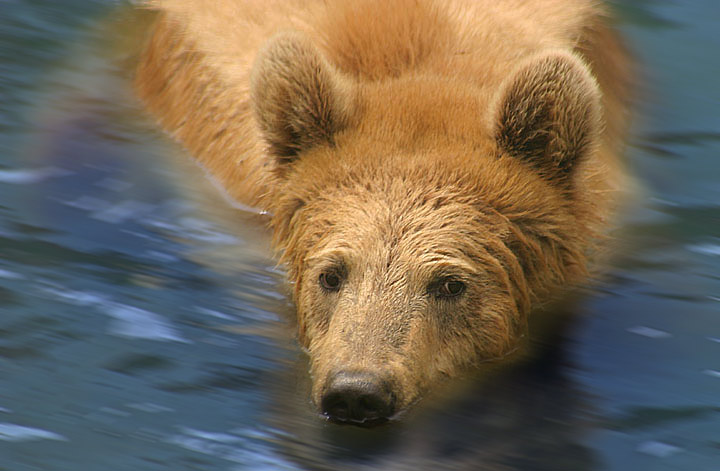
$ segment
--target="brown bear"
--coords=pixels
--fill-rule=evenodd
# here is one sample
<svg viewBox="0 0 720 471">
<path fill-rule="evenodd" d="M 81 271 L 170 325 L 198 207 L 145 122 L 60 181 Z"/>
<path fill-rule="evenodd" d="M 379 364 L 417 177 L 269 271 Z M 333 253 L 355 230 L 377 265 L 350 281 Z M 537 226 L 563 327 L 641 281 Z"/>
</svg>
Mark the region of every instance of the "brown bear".
<svg viewBox="0 0 720 471">
<path fill-rule="evenodd" d="M 619 156 L 626 119 L 628 62 L 601 6 L 591 0 L 301 0 L 156 0 L 147 6 L 160 11 L 140 60 L 135 83 L 138 94 L 165 129 L 182 142 L 234 199 L 266 210 L 294 292 L 300 341 L 310 355 L 313 399 L 323 415 L 336 422 L 375 424 L 397 416 L 433 385 L 481 362 L 499 359 L 518 349 L 530 315 L 587 279 L 617 212 L 620 191 L 626 184 Z"/>
</svg>

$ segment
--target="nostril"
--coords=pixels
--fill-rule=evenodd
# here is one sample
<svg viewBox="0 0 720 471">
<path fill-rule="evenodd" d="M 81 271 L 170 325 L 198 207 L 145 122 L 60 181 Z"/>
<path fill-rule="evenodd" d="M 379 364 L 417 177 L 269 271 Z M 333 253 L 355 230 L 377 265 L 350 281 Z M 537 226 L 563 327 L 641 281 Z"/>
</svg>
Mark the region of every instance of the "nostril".
<svg viewBox="0 0 720 471">
<path fill-rule="evenodd" d="M 321 402 L 322 413 L 329 419 L 341 423 L 352 423 L 360 425 L 374 425 L 386 421 L 394 412 L 394 397 L 386 381 L 381 380 L 377 375 L 365 372 L 339 372 L 330 378 Z"/>
<path fill-rule="evenodd" d="M 347 401 L 340 394 L 332 394 L 323 398 L 322 408 L 323 412 L 326 416 L 334 418 L 338 420 L 345 421 L 350 419 L 350 408 Z"/>
<path fill-rule="evenodd" d="M 373 395 L 362 395 L 358 401 L 358 407 L 362 412 L 366 419 L 376 419 L 385 415 L 385 410 L 387 406 L 383 403 L 381 398 Z"/>
</svg>

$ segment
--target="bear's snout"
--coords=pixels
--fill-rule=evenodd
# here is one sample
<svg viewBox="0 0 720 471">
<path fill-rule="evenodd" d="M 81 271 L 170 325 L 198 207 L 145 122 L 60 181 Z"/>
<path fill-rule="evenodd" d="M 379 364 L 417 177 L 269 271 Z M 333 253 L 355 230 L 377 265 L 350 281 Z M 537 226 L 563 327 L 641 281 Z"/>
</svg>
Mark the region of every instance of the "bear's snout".
<svg viewBox="0 0 720 471">
<path fill-rule="evenodd" d="M 321 398 L 321 406 L 322 414 L 330 420 L 337 423 L 350 423 L 355 425 L 372 426 L 386 422 L 395 412 L 396 397 L 391 388 L 391 383 L 375 373 L 367 371 L 340 371 L 330 375 Z"/>
</svg>

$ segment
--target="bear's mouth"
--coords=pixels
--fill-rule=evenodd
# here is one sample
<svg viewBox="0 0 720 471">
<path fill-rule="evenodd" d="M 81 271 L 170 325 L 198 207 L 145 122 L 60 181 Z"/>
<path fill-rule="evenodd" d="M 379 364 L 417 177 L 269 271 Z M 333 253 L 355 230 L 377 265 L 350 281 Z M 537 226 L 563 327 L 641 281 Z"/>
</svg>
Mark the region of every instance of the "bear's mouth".
<svg viewBox="0 0 720 471">
<path fill-rule="evenodd" d="M 329 422 L 340 425 L 351 425 L 366 428 L 374 428 L 388 423 L 392 421 L 392 417 L 385 417 L 367 418 L 357 419 L 348 417 L 344 418 L 330 415 L 326 413 L 322 413 L 320 416 Z"/>
<path fill-rule="evenodd" d="M 390 424 L 391 423 L 400 421 L 409 409 L 405 408 L 396 411 L 391 415 L 387 416 L 365 417 L 360 418 L 349 415 L 338 414 L 334 415 L 324 411 L 319 414 L 319 417 L 328 422 L 339 425 L 355 426 L 365 428 L 372 428 Z"/>
</svg>

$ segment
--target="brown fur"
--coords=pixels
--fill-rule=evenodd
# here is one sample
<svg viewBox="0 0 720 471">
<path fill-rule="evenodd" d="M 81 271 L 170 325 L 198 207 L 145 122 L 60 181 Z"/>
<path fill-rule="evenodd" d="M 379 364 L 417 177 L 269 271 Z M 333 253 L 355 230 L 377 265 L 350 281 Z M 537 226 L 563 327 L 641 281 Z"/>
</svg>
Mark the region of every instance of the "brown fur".
<svg viewBox="0 0 720 471">
<path fill-rule="evenodd" d="M 182 141 L 234 199 L 271 211 L 275 245 L 281 250 L 294 286 L 300 338 L 311 354 L 315 401 L 319 400 L 328 379 L 336 370 L 383 370 L 400 409 L 414 401 L 431 384 L 477 362 L 501 357 L 516 348 L 531 312 L 586 279 L 601 236 L 611 224 L 624 179 L 618 155 L 625 118 L 627 63 L 617 40 L 606 26 L 603 10 L 593 2 L 572 0 L 460 0 L 236 1 L 157 0 L 150 5 L 161 12 L 138 69 L 136 84 L 139 95 L 168 131 Z M 465 292 L 453 298 L 437 295 L 437 287 L 448 279 L 464 282 Z M 324 289 L 319 280 L 330 273 L 342 281 L 338 291 Z"/>
</svg>

